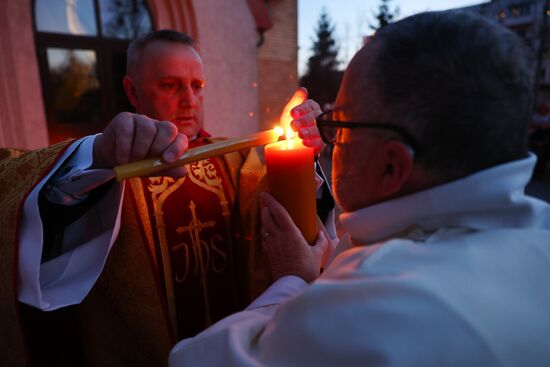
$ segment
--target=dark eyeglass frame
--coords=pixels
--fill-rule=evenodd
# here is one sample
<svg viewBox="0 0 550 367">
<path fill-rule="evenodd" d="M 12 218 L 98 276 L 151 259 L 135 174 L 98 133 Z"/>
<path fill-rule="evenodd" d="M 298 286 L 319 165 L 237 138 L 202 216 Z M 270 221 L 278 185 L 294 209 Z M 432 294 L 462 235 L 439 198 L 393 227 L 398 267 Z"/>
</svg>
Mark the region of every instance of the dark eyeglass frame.
<svg viewBox="0 0 550 367">
<path fill-rule="evenodd" d="M 334 110 L 329 110 L 322 113 L 315 119 L 318 130 L 324 143 L 333 145 L 336 140 L 335 138 L 331 140 L 324 132 L 323 127 L 332 128 L 366 128 L 386 130 L 395 132 L 403 138 L 403 142 L 409 145 L 418 156 L 420 144 L 414 136 L 401 126 L 387 122 L 357 122 L 349 121 L 327 120 L 322 120 L 323 117 L 331 114 Z"/>
</svg>

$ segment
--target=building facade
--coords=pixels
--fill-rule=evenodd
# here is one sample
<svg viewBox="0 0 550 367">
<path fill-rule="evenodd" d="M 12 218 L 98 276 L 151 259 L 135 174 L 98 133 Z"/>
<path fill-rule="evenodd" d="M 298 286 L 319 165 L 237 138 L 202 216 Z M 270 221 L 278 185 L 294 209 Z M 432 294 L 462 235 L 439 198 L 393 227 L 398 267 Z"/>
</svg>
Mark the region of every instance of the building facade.
<svg viewBox="0 0 550 367">
<path fill-rule="evenodd" d="M 460 8 L 458 10 L 472 11 L 488 17 L 498 22 L 517 33 L 525 42 L 531 51 L 535 60 L 537 79 L 538 77 L 538 85 L 534 87 L 537 93 L 537 105 L 550 105 L 550 5 L 547 0 L 493 0 L 476 5 Z"/>
</svg>

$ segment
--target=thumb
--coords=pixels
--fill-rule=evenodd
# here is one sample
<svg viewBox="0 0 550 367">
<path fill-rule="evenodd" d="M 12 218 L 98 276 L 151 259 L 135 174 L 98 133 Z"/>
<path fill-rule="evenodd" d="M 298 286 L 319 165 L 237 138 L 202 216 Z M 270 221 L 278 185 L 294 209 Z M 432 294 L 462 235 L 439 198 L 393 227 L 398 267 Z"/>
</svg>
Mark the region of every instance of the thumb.
<svg viewBox="0 0 550 367">
<path fill-rule="evenodd" d="M 304 87 L 301 87 L 297 88 L 293 95 L 291 99 L 291 101 L 293 100 L 297 101 L 297 104 L 303 103 L 308 97 L 308 90 Z"/>
<path fill-rule="evenodd" d="M 329 248 L 329 241 L 323 231 L 319 231 L 318 237 L 316 243 L 312 246 L 312 250 L 315 255 L 315 257 L 321 259 L 323 258 L 325 253 Z"/>
</svg>

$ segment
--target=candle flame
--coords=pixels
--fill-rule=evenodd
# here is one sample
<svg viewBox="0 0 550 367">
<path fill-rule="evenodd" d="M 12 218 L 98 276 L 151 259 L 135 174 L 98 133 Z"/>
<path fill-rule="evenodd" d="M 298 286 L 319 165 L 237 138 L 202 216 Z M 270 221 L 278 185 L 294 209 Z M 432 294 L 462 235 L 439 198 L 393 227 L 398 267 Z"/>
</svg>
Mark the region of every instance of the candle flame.
<svg viewBox="0 0 550 367">
<path fill-rule="evenodd" d="M 277 125 L 274 129 L 274 130 L 279 137 L 284 135 L 284 129 L 282 127 L 278 126 Z"/>
<path fill-rule="evenodd" d="M 295 138 L 296 134 L 292 129 L 288 128 L 286 130 L 286 138 L 287 140 L 291 140 L 291 139 Z"/>
</svg>

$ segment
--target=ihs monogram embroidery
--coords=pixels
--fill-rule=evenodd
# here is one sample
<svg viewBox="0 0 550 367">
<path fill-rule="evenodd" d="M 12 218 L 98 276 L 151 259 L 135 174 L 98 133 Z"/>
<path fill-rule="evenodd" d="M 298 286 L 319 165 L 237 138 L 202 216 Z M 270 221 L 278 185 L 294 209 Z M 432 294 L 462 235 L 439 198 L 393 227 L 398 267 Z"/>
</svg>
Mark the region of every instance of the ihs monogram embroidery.
<svg viewBox="0 0 550 367">
<path fill-rule="evenodd" d="M 226 250 L 232 246 L 230 206 L 225 194 L 223 184 L 223 177 L 218 174 L 216 164 L 208 159 L 187 165 L 187 176 L 177 180 L 167 177 L 154 177 L 149 179 L 148 191 L 151 193 L 157 236 L 159 243 L 167 290 L 173 289 L 178 284 L 184 284 L 191 276 L 200 282 L 202 295 L 206 313 L 206 323 L 210 324 L 209 286 L 208 273 L 223 273 L 227 267 L 228 256 Z M 190 196 L 195 199 L 212 195 L 200 190 L 202 189 L 214 194 L 217 198 L 216 205 L 208 204 L 206 213 L 205 208 L 199 207 L 201 200 L 189 200 Z M 166 202 L 177 190 L 178 204 L 181 199 L 181 206 L 177 204 L 174 210 L 174 201 Z M 176 225 L 167 223 L 170 218 L 164 215 L 177 216 Z M 184 196 L 178 190 L 183 184 Z M 168 299 L 172 298 L 172 292 L 168 291 Z M 210 218 L 203 217 L 210 212 Z M 170 213 L 164 212 L 170 207 Z M 222 224 L 218 222 L 221 218 Z M 176 232 L 177 236 L 172 235 Z"/>
</svg>

